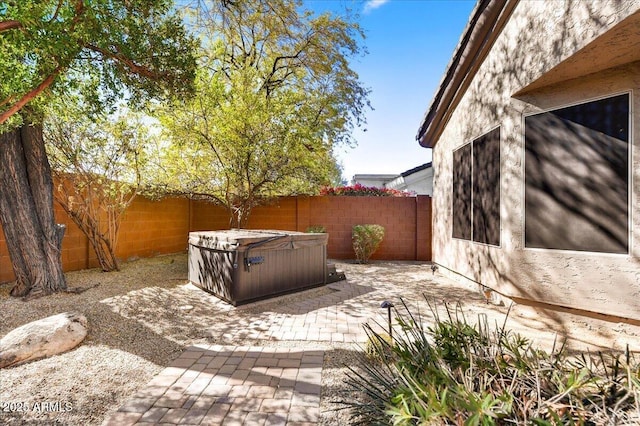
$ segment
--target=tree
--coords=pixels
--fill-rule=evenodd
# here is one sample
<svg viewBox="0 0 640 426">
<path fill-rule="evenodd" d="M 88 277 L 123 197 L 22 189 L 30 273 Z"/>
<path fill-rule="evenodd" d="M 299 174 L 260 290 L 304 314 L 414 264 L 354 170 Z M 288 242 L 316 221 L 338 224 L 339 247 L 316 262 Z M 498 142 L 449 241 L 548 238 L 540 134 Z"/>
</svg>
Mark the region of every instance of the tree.
<svg viewBox="0 0 640 426">
<path fill-rule="evenodd" d="M 315 192 L 323 185 L 334 183 L 340 178 L 333 152 L 336 145 L 352 143 L 351 131 L 364 123 L 363 114 L 368 105 L 368 90 L 363 87 L 349 64 L 349 58 L 361 53 L 357 40 L 362 34 L 357 24 L 327 15 L 314 16 L 309 12 L 301 12 L 301 2 L 281 0 L 246 0 L 228 9 L 216 3 L 208 9 L 203 1 L 192 20 L 203 40 L 202 63 L 196 79 L 196 97 L 158 111 L 158 118 L 168 133 L 172 145 L 161 151 L 162 165 L 155 169 L 162 173 L 158 178 L 169 192 L 215 200 L 228 209 L 233 227 L 243 227 L 252 208 L 275 196 Z"/>
<path fill-rule="evenodd" d="M 17 281 L 11 292 L 14 296 L 33 297 L 66 289 L 60 258 L 60 249 L 64 228 L 54 223 L 52 181 L 42 135 L 42 108 L 50 99 L 76 89 L 82 84 L 84 97 L 95 111 L 111 106 L 126 94 L 132 102 L 138 102 L 150 96 L 162 96 L 174 90 L 191 88 L 195 70 L 194 42 L 186 33 L 181 20 L 172 10 L 169 0 L 96 0 L 91 2 L 80 0 L 14 0 L 0 4 L 0 217 Z"/>
<path fill-rule="evenodd" d="M 89 240 L 102 270 L 106 272 L 120 270 L 116 252 L 120 226 L 123 214 L 138 193 L 141 171 L 144 165 L 144 148 L 148 143 L 146 126 L 140 116 L 132 113 L 121 113 L 114 117 L 104 116 L 88 117 L 76 99 L 68 98 L 63 102 L 54 102 L 55 107 L 48 108 L 44 126 L 44 137 L 54 179 L 58 186 L 53 197 Z"/>
</svg>

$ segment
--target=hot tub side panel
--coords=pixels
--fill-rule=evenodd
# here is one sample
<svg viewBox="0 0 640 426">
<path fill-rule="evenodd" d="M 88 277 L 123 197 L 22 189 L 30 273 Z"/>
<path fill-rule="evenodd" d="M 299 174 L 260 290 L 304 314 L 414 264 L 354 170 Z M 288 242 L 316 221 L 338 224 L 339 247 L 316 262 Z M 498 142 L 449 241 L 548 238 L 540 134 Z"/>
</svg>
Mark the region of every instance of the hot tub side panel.
<svg viewBox="0 0 640 426">
<path fill-rule="evenodd" d="M 276 295 L 289 293 L 303 289 L 326 284 L 326 245 L 315 245 L 292 249 L 267 250 L 253 249 L 248 253 L 239 253 L 237 276 L 234 294 L 236 303 L 244 303 L 254 300 Z M 244 256 L 259 262 L 247 267 Z"/>
<path fill-rule="evenodd" d="M 197 246 L 189 245 L 189 270 L 188 275 L 189 281 L 203 289 L 229 302 L 233 302 L 235 297 L 234 284 L 238 269 L 234 267 L 237 252 L 215 250 Z"/>
</svg>

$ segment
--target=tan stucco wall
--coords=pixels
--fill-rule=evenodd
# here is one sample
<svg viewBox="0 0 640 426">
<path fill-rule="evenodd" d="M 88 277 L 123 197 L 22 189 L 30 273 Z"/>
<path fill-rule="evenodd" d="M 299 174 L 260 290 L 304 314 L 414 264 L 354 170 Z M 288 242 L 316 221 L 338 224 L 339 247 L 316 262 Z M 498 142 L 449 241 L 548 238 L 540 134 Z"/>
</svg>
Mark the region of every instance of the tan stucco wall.
<svg viewBox="0 0 640 426">
<path fill-rule="evenodd" d="M 593 55 L 593 48 L 607 31 L 640 9 L 640 0 L 596 2 L 576 1 L 535 1 L 523 0 L 519 4 L 448 123 L 433 152 L 434 175 L 433 220 L 433 260 L 442 266 L 441 271 L 460 278 L 481 283 L 503 294 L 556 305 L 633 319 L 640 320 L 640 157 L 640 61 L 604 70 L 587 57 L 580 58 L 580 49 L 584 49 L 582 55 Z M 524 249 L 524 115 L 625 92 L 631 92 L 632 106 L 631 161 L 630 191 L 631 195 L 630 215 L 631 219 L 630 255 L 621 255 Z M 501 126 L 501 248 L 452 239 L 452 151 L 496 127 Z M 521 93 L 522 89 L 543 78 L 555 67 L 554 75 L 581 76 Z M 619 48 L 625 44 L 619 40 L 606 40 L 601 47 Z M 562 62 L 571 64 L 567 71 L 562 69 Z"/>
</svg>

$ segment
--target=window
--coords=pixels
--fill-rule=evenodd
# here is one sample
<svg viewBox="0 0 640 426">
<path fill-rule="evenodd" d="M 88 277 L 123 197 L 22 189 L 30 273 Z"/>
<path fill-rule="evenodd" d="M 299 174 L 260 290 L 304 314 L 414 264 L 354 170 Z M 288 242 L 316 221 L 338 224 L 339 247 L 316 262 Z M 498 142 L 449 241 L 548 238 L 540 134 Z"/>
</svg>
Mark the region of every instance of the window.
<svg viewBox="0 0 640 426">
<path fill-rule="evenodd" d="M 500 245 L 500 127 L 489 132 L 453 152 L 453 237 L 493 245 Z"/>
<path fill-rule="evenodd" d="M 630 97 L 629 93 L 525 117 L 525 247 L 612 253 L 628 253 L 629 241 L 629 171 Z"/>
<path fill-rule="evenodd" d="M 453 152 L 453 159 L 454 163 L 453 170 L 453 238 L 471 240 L 471 234 L 471 143 L 466 145 Z"/>
</svg>

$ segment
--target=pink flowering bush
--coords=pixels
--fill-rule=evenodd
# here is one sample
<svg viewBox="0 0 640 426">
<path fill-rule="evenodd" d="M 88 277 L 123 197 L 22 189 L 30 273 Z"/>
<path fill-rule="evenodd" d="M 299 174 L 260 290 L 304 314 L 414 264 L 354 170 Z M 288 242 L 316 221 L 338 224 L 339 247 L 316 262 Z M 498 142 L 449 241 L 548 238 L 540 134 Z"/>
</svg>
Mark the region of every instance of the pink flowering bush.
<svg viewBox="0 0 640 426">
<path fill-rule="evenodd" d="M 357 183 L 354 185 L 348 186 L 326 187 L 320 190 L 320 195 L 345 196 L 382 196 L 405 197 L 412 196 L 413 194 L 409 192 L 387 188 L 369 187 Z"/>
</svg>

